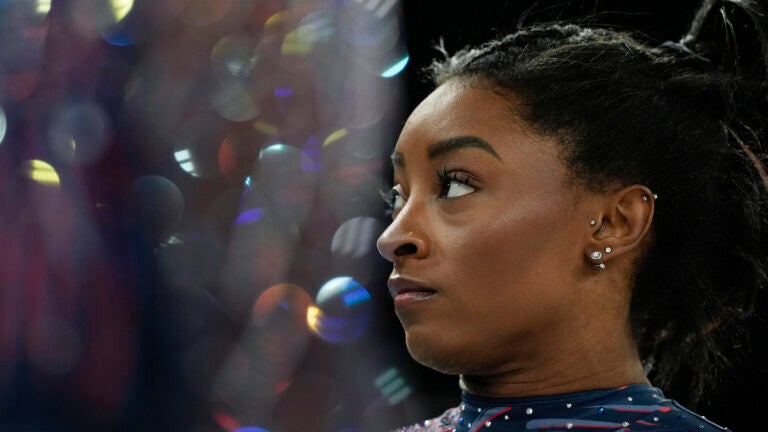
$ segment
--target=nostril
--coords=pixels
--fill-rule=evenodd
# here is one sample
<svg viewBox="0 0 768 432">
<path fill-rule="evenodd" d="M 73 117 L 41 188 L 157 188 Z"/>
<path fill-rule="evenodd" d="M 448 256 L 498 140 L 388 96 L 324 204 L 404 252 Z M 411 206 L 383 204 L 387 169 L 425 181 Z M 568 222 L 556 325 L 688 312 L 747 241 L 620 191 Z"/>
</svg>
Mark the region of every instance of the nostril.
<svg viewBox="0 0 768 432">
<path fill-rule="evenodd" d="M 417 248 L 415 244 L 411 243 L 407 243 L 398 247 L 394 252 L 395 256 L 400 256 L 412 254 L 417 252 Z"/>
</svg>

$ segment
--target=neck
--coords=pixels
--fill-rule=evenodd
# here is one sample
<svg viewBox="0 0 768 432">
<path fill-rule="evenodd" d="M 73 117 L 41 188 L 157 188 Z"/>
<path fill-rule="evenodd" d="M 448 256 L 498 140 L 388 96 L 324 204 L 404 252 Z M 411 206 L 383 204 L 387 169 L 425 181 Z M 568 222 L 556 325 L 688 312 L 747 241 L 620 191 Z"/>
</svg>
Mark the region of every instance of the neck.
<svg viewBox="0 0 768 432">
<path fill-rule="evenodd" d="M 551 333 L 546 337 L 540 337 L 538 345 L 534 350 L 521 354 L 517 358 L 492 370 L 460 375 L 460 386 L 463 391 L 479 396 L 494 397 L 521 397 L 551 395 L 598 389 L 614 388 L 630 384 L 649 384 L 629 329 L 617 331 L 616 326 L 609 326 L 604 323 L 572 322 L 568 331 Z"/>
<path fill-rule="evenodd" d="M 643 371 L 640 362 L 636 365 L 615 365 L 611 367 L 603 367 L 600 371 L 592 373 L 566 374 L 547 378 L 540 376 L 539 371 L 525 371 L 509 372 L 491 375 L 460 375 L 460 386 L 463 391 L 475 395 L 489 397 L 523 397 L 552 395 L 599 389 L 615 388 L 630 384 L 650 384 Z"/>
</svg>

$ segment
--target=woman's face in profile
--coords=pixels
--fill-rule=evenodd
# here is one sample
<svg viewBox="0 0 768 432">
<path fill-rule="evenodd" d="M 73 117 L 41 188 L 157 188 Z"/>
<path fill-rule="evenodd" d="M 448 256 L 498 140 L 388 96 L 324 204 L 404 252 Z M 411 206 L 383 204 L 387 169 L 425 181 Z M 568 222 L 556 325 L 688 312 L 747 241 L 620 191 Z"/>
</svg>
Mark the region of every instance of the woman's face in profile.
<svg viewBox="0 0 768 432">
<path fill-rule="evenodd" d="M 379 251 L 394 264 L 389 285 L 410 353 L 419 362 L 442 372 L 456 374 L 491 373 L 527 364 L 527 359 L 542 358 L 542 353 L 552 351 L 551 343 L 579 326 L 579 306 L 583 299 L 572 283 L 587 270 L 583 244 L 590 217 L 580 201 L 587 193 L 567 181 L 568 175 L 555 140 L 536 135 L 516 117 L 514 100 L 500 97 L 481 81 L 470 84 L 454 79 L 439 87 L 415 109 L 406 123 L 394 151 L 393 222 L 378 240 Z"/>
</svg>

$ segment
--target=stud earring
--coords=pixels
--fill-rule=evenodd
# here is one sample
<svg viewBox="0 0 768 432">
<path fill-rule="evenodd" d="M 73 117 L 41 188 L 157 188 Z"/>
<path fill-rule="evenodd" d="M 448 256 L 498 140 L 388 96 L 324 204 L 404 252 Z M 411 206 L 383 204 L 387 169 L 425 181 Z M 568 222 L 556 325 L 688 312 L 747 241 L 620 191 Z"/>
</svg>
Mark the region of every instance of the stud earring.
<svg viewBox="0 0 768 432">
<path fill-rule="evenodd" d="M 603 256 L 602 252 L 598 251 L 592 251 L 589 256 L 591 260 L 595 261 L 599 261 Z M 598 271 L 603 272 L 601 271 L 605 271 L 606 267 L 604 263 L 596 263 L 593 267 Z M 611 253 L 609 252 L 605 251 L 607 252 L 605 253 Z"/>
<path fill-rule="evenodd" d="M 643 195 L 642 198 L 643 201 L 648 201 L 649 199 L 650 198 L 646 195 Z M 658 199 L 658 195 L 654 193 L 652 195 L 654 199 L 654 200 Z"/>
<path fill-rule="evenodd" d="M 612 253 L 613 249 L 609 246 L 606 246 L 604 250 L 606 254 L 608 254 Z"/>
</svg>

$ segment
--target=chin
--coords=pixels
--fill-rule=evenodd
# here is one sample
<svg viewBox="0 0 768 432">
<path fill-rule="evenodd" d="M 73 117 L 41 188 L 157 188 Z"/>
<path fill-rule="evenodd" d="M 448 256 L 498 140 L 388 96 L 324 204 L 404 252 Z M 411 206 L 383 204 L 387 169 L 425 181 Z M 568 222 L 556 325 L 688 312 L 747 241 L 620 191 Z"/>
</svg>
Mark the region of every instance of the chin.
<svg viewBox="0 0 768 432">
<path fill-rule="evenodd" d="M 460 375 L 475 369 L 466 360 L 468 356 L 467 350 L 462 350 L 458 347 L 450 345 L 433 336 L 429 336 L 423 337 L 406 332 L 406 346 L 412 358 L 420 364 L 441 373 L 452 375 Z"/>
</svg>

